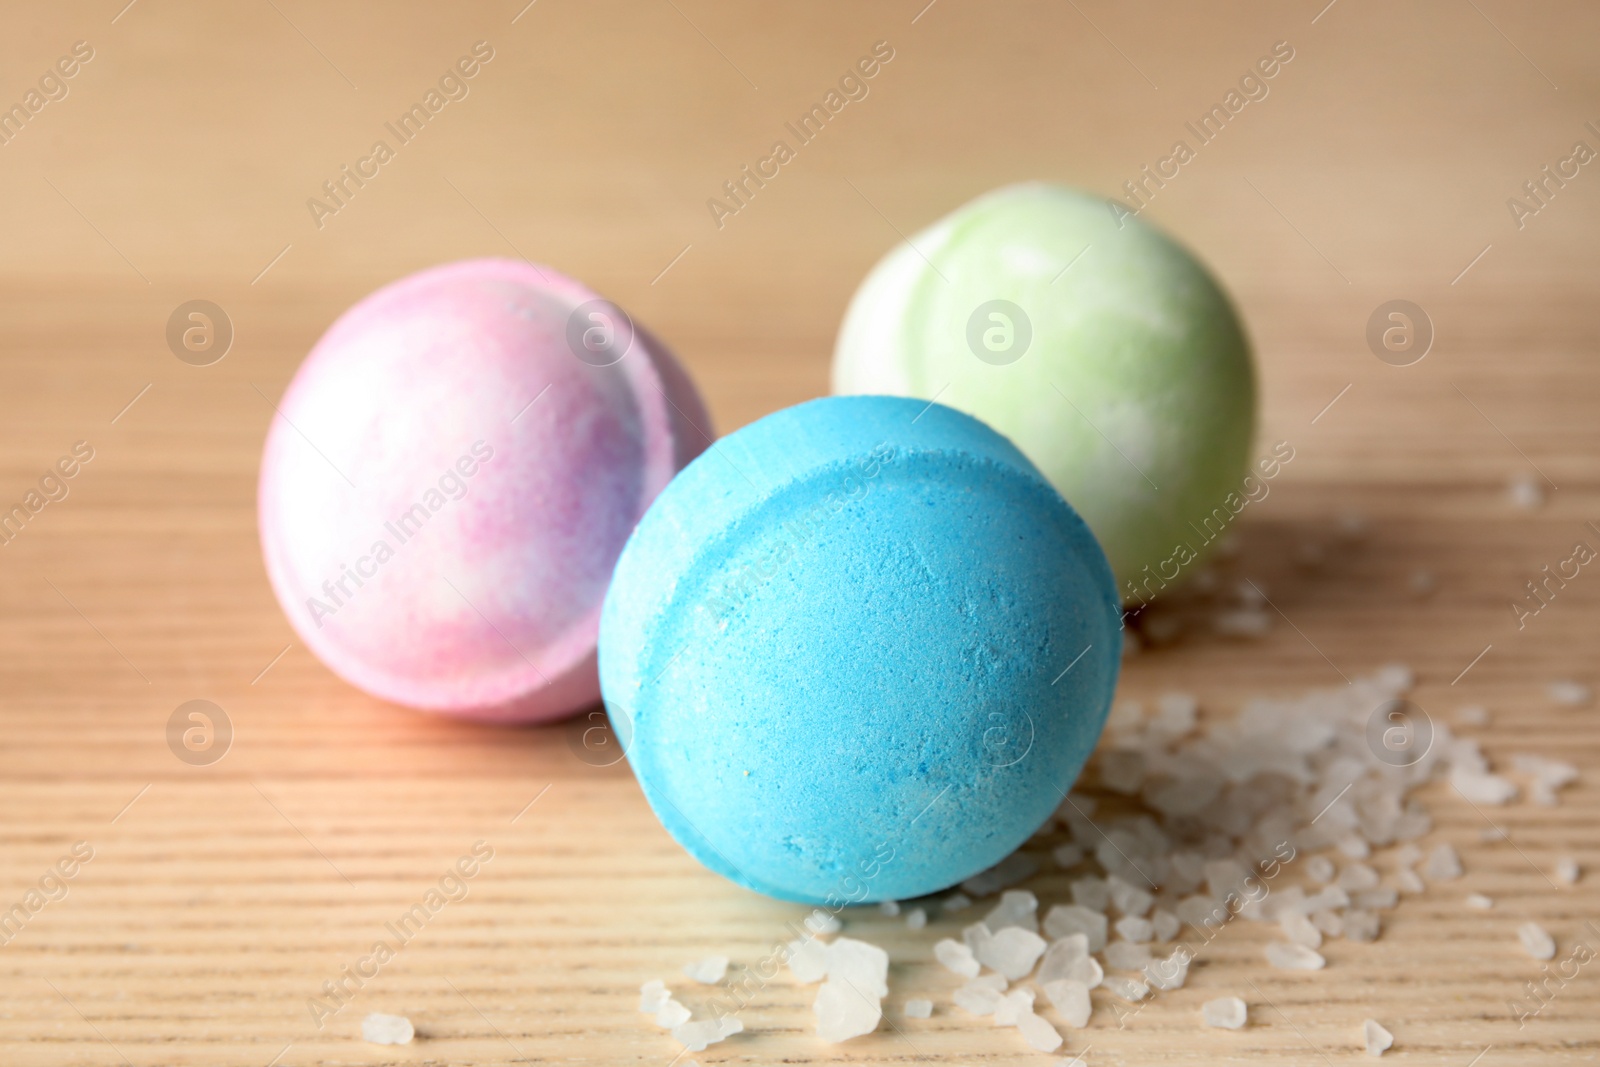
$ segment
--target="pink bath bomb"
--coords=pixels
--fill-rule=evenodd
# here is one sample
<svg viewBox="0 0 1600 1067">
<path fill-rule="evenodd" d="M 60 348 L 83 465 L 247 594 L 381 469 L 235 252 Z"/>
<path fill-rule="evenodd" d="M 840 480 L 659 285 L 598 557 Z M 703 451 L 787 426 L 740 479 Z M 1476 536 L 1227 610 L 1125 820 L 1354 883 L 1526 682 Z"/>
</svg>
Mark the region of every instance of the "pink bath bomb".
<svg viewBox="0 0 1600 1067">
<path fill-rule="evenodd" d="M 617 556 L 646 508 L 677 471 L 709 444 L 710 420 L 689 378 L 662 344 L 593 292 L 549 268 L 508 260 L 471 260 L 428 269 L 386 286 L 353 306 L 320 338 L 279 403 L 266 441 L 259 488 L 259 525 L 267 573 L 286 615 L 306 645 L 338 675 L 375 696 L 411 707 L 482 719 L 527 722 L 561 717 L 597 700 L 596 640 L 600 608 Z"/>
</svg>

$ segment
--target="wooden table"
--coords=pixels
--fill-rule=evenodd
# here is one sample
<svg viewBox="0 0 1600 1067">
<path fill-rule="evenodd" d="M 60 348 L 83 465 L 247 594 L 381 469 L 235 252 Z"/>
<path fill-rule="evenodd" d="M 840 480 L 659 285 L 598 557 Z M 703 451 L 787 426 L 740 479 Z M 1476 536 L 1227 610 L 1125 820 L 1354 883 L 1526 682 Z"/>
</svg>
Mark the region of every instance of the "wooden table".
<svg viewBox="0 0 1600 1067">
<path fill-rule="evenodd" d="M 590 281 L 667 338 L 697 376 L 723 432 L 824 390 L 833 333 L 854 284 L 891 243 L 984 190 L 1014 180 L 1048 177 L 1112 194 L 1155 162 L 1279 40 L 1295 58 L 1155 196 L 1144 214 L 1200 250 L 1236 295 L 1260 349 L 1263 441 L 1291 440 L 1298 457 L 1242 527 L 1239 566 L 1292 622 L 1251 643 L 1196 635 L 1129 661 L 1124 695 L 1191 689 L 1214 715 L 1255 693 L 1294 694 L 1399 659 L 1417 671 L 1417 702 L 1446 718 L 1468 702 L 1493 710 L 1478 736 L 1491 756 L 1530 751 L 1577 761 L 1589 775 L 1553 809 L 1517 804 L 1493 813 L 1511 841 L 1483 842 L 1484 818 L 1440 788 L 1429 792 L 1439 840 L 1454 841 L 1494 912 L 1464 911 L 1466 885 L 1406 901 L 1375 945 L 1332 944 L 1327 971 L 1303 977 L 1263 969 L 1260 928 L 1241 923 L 1198 964 L 1188 985 L 1118 1030 L 1104 1010 L 1066 1046 L 1091 1064 L 1360 1063 L 1359 1020 L 1378 1016 L 1398 1035 L 1393 1060 L 1445 1066 L 1594 1062 L 1600 1054 L 1600 964 L 1591 963 L 1520 1029 L 1506 1006 L 1540 970 L 1515 945 L 1516 923 L 1535 917 L 1557 935 L 1563 957 L 1600 910 L 1599 873 L 1567 889 L 1543 877 L 1560 853 L 1600 870 L 1597 710 L 1553 704 L 1546 682 L 1597 679 L 1600 580 L 1585 573 L 1520 632 L 1510 603 L 1600 517 L 1598 166 L 1584 166 L 1519 225 L 1506 201 L 1583 141 L 1600 149 L 1600 9 L 1579 3 L 1219 4 L 1073 2 L 717 5 L 705 0 L 355 5 L 92 1 L 3 14 L 0 101 L 20 100 L 80 40 L 93 52 L 0 149 L 0 503 L 9 509 L 81 440 L 94 456 L 0 553 L 0 907 L 20 901 L 78 841 L 93 854 L 0 950 L 0 1063 L 29 1065 L 670 1063 L 677 1046 L 634 1010 L 638 984 L 715 951 L 750 964 L 801 910 L 755 897 L 700 869 L 660 830 L 623 765 L 595 768 L 575 755 L 573 726 L 495 730 L 382 706 L 334 678 L 296 642 L 265 582 L 253 526 L 256 464 L 275 400 L 309 346 L 344 306 L 400 273 L 468 255 L 527 255 Z M 830 1048 L 811 1035 L 810 989 L 775 980 L 744 1015 L 748 1033 L 698 1055 L 699 1062 L 1049 1062 L 955 1009 L 928 949 L 956 920 L 917 933 L 868 915 L 851 927 L 893 953 L 891 1018 L 904 996 L 932 992 L 935 1018 Z M 719 229 L 705 203 L 880 40 L 895 51 L 859 99 Z M 307 1006 L 480 840 L 494 857 L 320 1030 Z M 306 206 L 479 40 L 494 50 L 466 88 L 332 215 Z M 1378 361 L 1363 338 L 1372 310 L 1395 298 L 1421 304 L 1436 330 L 1428 357 L 1406 368 Z M 205 367 L 176 360 L 163 335 L 172 309 L 193 298 L 219 303 L 236 331 L 227 358 Z M 235 732 L 227 757 L 206 767 L 180 763 L 166 743 L 173 709 L 196 698 L 222 706 Z M 1198 1004 L 1258 982 L 1246 1031 L 1201 1030 Z M 362 1044 L 359 1019 L 371 1010 L 408 1014 L 422 1038 L 403 1049 Z M 1369 520 L 1367 541 L 1309 569 L 1299 560 L 1352 510 Z M 1518 474 L 1545 485 L 1543 507 L 1513 509 L 1505 487 Z M 1416 571 L 1437 576 L 1431 596 L 1412 591 Z"/>
</svg>

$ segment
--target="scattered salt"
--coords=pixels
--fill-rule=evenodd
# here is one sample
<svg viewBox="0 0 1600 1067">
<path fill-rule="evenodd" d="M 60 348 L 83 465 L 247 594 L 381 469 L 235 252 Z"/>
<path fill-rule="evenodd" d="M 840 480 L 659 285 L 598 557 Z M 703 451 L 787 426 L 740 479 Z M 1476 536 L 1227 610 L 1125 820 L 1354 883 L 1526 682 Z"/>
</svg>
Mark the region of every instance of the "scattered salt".
<svg viewBox="0 0 1600 1067">
<path fill-rule="evenodd" d="M 730 960 L 724 956 L 713 956 L 684 965 L 682 969 L 684 974 L 694 981 L 703 984 L 717 984 L 724 979 Z"/>
<path fill-rule="evenodd" d="M 1080 864 L 1084 858 L 1084 853 L 1080 845 L 1068 842 L 1060 845 L 1052 850 L 1052 858 L 1062 869 L 1071 869 Z"/>
<path fill-rule="evenodd" d="M 1468 907 L 1478 910 L 1489 910 L 1493 908 L 1494 904 L 1492 898 L 1480 893 L 1469 893 L 1465 899 L 1465 902 Z"/>
<path fill-rule="evenodd" d="M 1571 885 L 1576 883 L 1580 876 L 1580 868 L 1575 858 L 1568 856 L 1562 856 L 1555 861 L 1554 871 L 1556 879 L 1565 884 Z"/>
<path fill-rule="evenodd" d="M 836 933 L 842 928 L 842 923 L 836 917 L 825 912 L 820 909 L 816 909 L 808 915 L 804 921 L 804 925 L 814 933 L 821 935 Z"/>
<path fill-rule="evenodd" d="M 1279 924 L 1284 934 L 1290 941 L 1311 949 L 1318 949 L 1322 943 L 1322 932 L 1305 914 L 1297 912 L 1289 912 L 1280 915 Z"/>
<path fill-rule="evenodd" d="M 1441 843 L 1429 853 L 1423 872 L 1428 879 L 1433 881 L 1452 880 L 1462 876 L 1463 870 L 1457 851 L 1448 843 Z"/>
<path fill-rule="evenodd" d="M 904 1010 L 905 1017 L 923 1019 L 931 1017 L 933 1007 L 932 1000 L 918 998 L 909 1000 L 905 1003 Z"/>
<path fill-rule="evenodd" d="M 1369 890 L 1379 886 L 1379 875 L 1373 868 L 1363 863 L 1353 863 L 1342 869 L 1337 883 L 1338 887 L 1350 892 Z"/>
<path fill-rule="evenodd" d="M 808 938 L 789 942 L 789 954 L 788 965 L 796 980 L 806 984 L 814 983 L 825 979 L 827 971 L 827 943 Z"/>
<path fill-rule="evenodd" d="M 997 932 L 974 951 L 979 962 L 992 968 L 1013 981 L 1029 974 L 1047 946 L 1047 942 L 1037 934 L 1023 928 L 1012 926 Z"/>
<path fill-rule="evenodd" d="M 1512 477 L 1507 486 L 1507 496 L 1512 506 L 1522 510 L 1530 510 L 1538 508 L 1544 501 L 1544 494 L 1540 485 L 1528 474 L 1520 472 Z"/>
<path fill-rule="evenodd" d="M 880 913 L 889 917 L 895 917 L 899 915 L 901 908 L 898 902 L 890 900 L 880 902 L 879 907 Z"/>
<path fill-rule="evenodd" d="M 1179 919 L 1175 914 L 1162 908 L 1156 908 L 1151 915 L 1152 933 L 1155 940 L 1165 942 L 1173 940 L 1179 933 L 1181 926 Z"/>
<path fill-rule="evenodd" d="M 837 1043 L 872 1032 L 877 1028 L 882 1016 L 881 1003 L 864 991 L 853 988 L 848 983 L 830 978 L 820 986 L 814 1005 L 816 1017 L 816 1033 L 821 1040 L 830 1043 Z"/>
<path fill-rule="evenodd" d="M 1325 958 L 1317 952 L 1301 944 L 1274 941 L 1266 944 L 1265 955 L 1269 963 L 1276 967 L 1293 970 L 1317 970 L 1323 968 L 1326 962 Z"/>
<path fill-rule="evenodd" d="M 972 900 L 963 893 L 957 892 L 944 899 L 940 906 L 943 913 L 951 913 L 958 912 L 972 905 Z"/>
<path fill-rule="evenodd" d="M 670 1030 L 682 1024 L 691 1018 L 692 1013 L 686 1006 L 669 996 L 660 1003 L 656 1012 L 655 1019 L 657 1025 Z"/>
<path fill-rule="evenodd" d="M 952 996 L 954 1003 L 971 1014 L 982 1016 L 992 1015 L 1003 999 L 1003 993 L 992 985 L 978 980 L 974 980 L 956 989 Z"/>
<path fill-rule="evenodd" d="M 1590 703 L 1593 696 L 1591 688 L 1585 684 L 1569 680 L 1553 681 L 1547 685 L 1547 693 L 1551 700 L 1559 704 L 1570 706 L 1584 706 Z"/>
<path fill-rule="evenodd" d="M 1092 1009 L 1089 988 L 1080 982 L 1064 978 L 1042 984 L 1041 988 L 1064 1022 L 1070 1027 L 1081 1029 L 1087 1025 Z"/>
<path fill-rule="evenodd" d="M 906 915 L 906 924 L 909 929 L 914 930 L 919 930 L 925 928 L 927 921 L 927 912 L 921 907 L 917 907 L 910 910 Z"/>
<path fill-rule="evenodd" d="M 1142 969 L 1149 986 L 1157 989 L 1168 991 L 1182 988 L 1186 981 L 1188 966 L 1193 956 L 1185 946 L 1180 946 L 1164 959 L 1153 960 Z"/>
<path fill-rule="evenodd" d="M 720 1019 L 712 1019 L 687 1021 L 673 1028 L 672 1035 L 690 1052 L 702 1051 L 711 1044 L 715 1044 L 732 1035 L 743 1031 L 743 1023 L 734 1016 L 726 1016 Z"/>
<path fill-rule="evenodd" d="M 1034 893 L 1026 890 L 1008 890 L 1002 893 L 999 904 L 982 920 L 993 934 L 1009 927 L 1017 927 L 1037 933 L 1038 925 L 1036 914 L 1038 900 Z"/>
<path fill-rule="evenodd" d="M 1150 920 L 1131 915 L 1127 915 L 1115 922 L 1115 928 L 1120 937 L 1130 942 L 1141 943 L 1150 941 L 1154 934 L 1154 926 Z"/>
<path fill-rule="evenodd" d="M 939 963 L 957 975 L 968 978 L 975 978 L 979 974 L 980 966 L 969 947 L 964 943 L 945 938 L 937 942 L 934 947 L 934 954 Z"/>
<path fill-rule="evenodd" d="M 1063 1040 L 1059 1033 L 1044 1019 L 1030 1011 L 1019 1018 L 1017 1025 L 1024 1038 L 1033 1049 L 1043 1052 L 1050 1052 L 1061 1046 Z"/>
<path fill-rule="evenodd" d="M 640 993 L 639 1011 L 650 1014 L 654 1014 L 665 1000 L 670 998 L 670 994 L 662 980 L 657 979 L 641 984 Z"/>
<path fill-rule="evenodd" d="M 1458 793 L 1471 802 L 1492 805 L 1503 805 L 1515 797 L 1519 791 L 1516 785 L 1503 777 L 1457 765 L 1450 772 L 1450 783 Z"/>
<path fill-rule="evenodd" d="M 1095 912 L 1104 912 L 1110 903 L 1110 892 L 1105 880 L 1092 875 L 1071 880 L 1070 889 L 1074 904 Z"/>
<path fill-rule="evenodd" d="M 1203 1003 L 1202 1012 L 1206 1025 L 1218 1028 L 1241 1029 L 1247 1021 L 1247 1006 L 1243 1000 L 1235 996 L 1228 996 Z"/>
<path fill-rule="evenodd" d="M 1537 923 L 1530 921 L 1518 927 L 1517 934 L 1523 948 L 1535 960 L 1548 960 L 1554 957 L 1556 947 L 1553 939 L 1549 933 Z"/>
<path fill-rule="evenodd" d="M 881 998 L 887 995 L 888 955 L 883 949 L 863 941 L 842 936 L 827 946 L 827 977 L 830 982 L 845 982 L 864 994 Z"/>
<path fill-rule="evenodd" d="M 996 1026 L 1015 1026 L 1022 1015 L 1032 1013 L 1035 994 L 1032 989 L 1018 988 L 1004 994 L 995 1009 L 992 1023 Z"/>
<path fill-rule="evenodd" d="M 1114 874 L 1107 877 L 1106 883 L 1112 903 L 1122 915 L 1142 916 L 1148 913 L 1154 902 L 1154 895 Z"/>
<path fill-rule="evenodd" d="M 1396 881 L 1401 891 L 1414 894 L 1424 892 L 1426 887 L 1424 882 L 1416 872 L 1408 867 L 1396 871 Z"/>
<path fill-rule="evenodd" d="M 1057 904 L 1051 907 L 1043 922 L 1044 933 L 1053 940 L 1075 933 L 1083 933 L 1087 938 L 1090 952 L 1100 951 L 1106 945 L 1108 924 L 1105 915 L 1078 904 L 1068 905 Z"/>
<path fill-rule="evenodd" d="M 1120 970 L 1139 970 L 1151 961 L 1151 952 L 1147 946 L 1126 941 L 1118 940 L 1107 944 L 1103 952 L 1106 966 Z"/>
<path fill-rule="evenodd" d="M 1106 989 L 1114 995 L 1129 1002 L 1137 1002 L 1149 995 L 1149 987 L 1143 982 L 1137 979 L 1116 976 L 1106 977 L 1103 984 Z"/>
<path fill-rule="evenodd" d="M 1366 1052 L 1373 1056 L 1380 1056 L 1393 1045 L 1393 1035 L 1384 1027 L 1374 1020 L 1368 1019 L 1363 1021 L 1363 1038 Z"/>
<path fill-rule="evenodd" d="M 1317 882 L 1325 884 L 1332 881 L 1336 875 L 1336 868 L 1332 860 L 1326 856 L 1318 855 L 1310 858 L 1306 864 L 1306 870 L 1309 877 Z"/>
<path fill-rule="evenodd" d="M 365 1042 L 382 1045 L 401 1045 L 410 1043 L 414 1036 L 414 1028 L 409 1019 L 404 1016 L 371 1013 L 364 1018 L 362 1024 L 362 1037 Z"/>
<path fill-rule="evenodd" d="M 1380 931 L 1380 919 L 1376 913 L 1357 909 L 1352 909 L 1345 912 L 1342 918 L 1342 935 L 1347 940 L 1355 942 L 1370 942 L 1376 939 Z"/>
</svg>

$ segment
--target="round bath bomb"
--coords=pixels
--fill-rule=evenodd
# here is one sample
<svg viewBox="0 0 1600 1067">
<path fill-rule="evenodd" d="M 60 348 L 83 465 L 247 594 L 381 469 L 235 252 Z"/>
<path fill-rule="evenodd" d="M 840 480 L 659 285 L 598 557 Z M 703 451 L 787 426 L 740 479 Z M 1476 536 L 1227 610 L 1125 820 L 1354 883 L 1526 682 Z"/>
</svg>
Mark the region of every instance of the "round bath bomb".
<svg viewBox="0 0 1600 1067">
<path fill-rule="evenodd" d="M 1201 263 L 1176 242 L 1103 199 L 1058 186 L 1034 183 L 1002 188 L 973 201 L 890 252 L 863 281 L 849 308 L 836 344 L 833 391 L 933 398 L 981 418 L 1014 441 L 1079 512 L 1097 535 L 1111 563 L 1124 602 L 1148 600 L 1182 576 L 1241 508 L 1255 418 L 1255 377 L 1249 343 L 1229 299 Z"/>
<path fill-rule="evenodd" d="M 1110 570 L 1089 529 L 1020 452 L 983 423 L 947 407 L 893 396 L 820 399 L 770 415 L 725 438 L 683 471 L 654 503 L 623 551 L 602 614 L 600 666 L 604 700 L 645 796 L 668 831 L 702 864 L 738 883 L 780 899 L 831 905 L 916 897 L 954 884 L 1004 859 L 1050 818 L 1087 759 L 1105 722 L 1119 666 L 1121 621 Z"/>
<path fill-rule="evenodd" d="M 303 642 L 339 676 L 377 697 L 416 708 L 484 719 L 522 721 L 558 718 L 598 699 L 596 648 L 600 606 L 617 555 L 655 495 L 707 444 L 708 420 L 692 385 L 664 347 L 592 291 L 546 267 L 503 259 L 448 264 L 403 278 L 363 299 L 334 323 L 305 360 L 277 407 L 265 447 L 259 486 L 260 535 L 269 579 L 284 610 Z"/>
</svg>

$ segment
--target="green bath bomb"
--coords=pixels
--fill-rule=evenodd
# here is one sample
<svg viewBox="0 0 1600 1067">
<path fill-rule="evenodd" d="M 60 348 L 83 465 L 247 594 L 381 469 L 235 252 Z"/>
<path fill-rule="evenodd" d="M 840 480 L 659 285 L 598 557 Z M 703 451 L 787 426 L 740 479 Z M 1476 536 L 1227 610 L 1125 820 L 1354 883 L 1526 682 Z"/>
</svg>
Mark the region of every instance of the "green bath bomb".
<svg viewBox="0 0 1600 1067">
<path fill-rule="evenodd" d="M 1173 240 L 1099 197 L 1047 183 L 1003 187 L 970 203 L 893 249 L 871 272 L 853 297 L 837 342 L 833 367 L 834 393 L 904 395 L 938 401 L 976 416 L 1011 439 L 1082 516 L 1102 543 L 1125 603 L 1146 601 L 1185 576 L 1242 507 L 1255 419 L 1256 385 L 1250 345 L 1233 305 L 1203 264 Z"/>
</svg>

